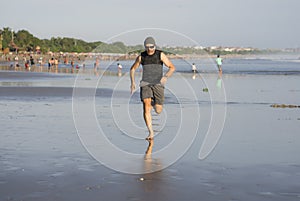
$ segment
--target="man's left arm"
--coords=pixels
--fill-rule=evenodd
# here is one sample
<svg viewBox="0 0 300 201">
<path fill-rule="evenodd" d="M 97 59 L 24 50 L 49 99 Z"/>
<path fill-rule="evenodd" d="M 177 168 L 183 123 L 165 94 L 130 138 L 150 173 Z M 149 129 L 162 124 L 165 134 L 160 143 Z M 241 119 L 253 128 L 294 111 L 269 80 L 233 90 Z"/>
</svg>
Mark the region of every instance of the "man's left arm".
<svg viewBox="0 0 300 201">
<path fill-rule="evenodd" d="M 165 66 L 169 68 L 169 69 L 163 77 L 161 81 L 161 82 L 164 86 L 165 82 L 166 84 L 167 78 L 171 77 L 173 73 L 176 69 L 172 62 L 169 59 L 162 51 L 161 55 L 161 59 Z"/>
</svg>

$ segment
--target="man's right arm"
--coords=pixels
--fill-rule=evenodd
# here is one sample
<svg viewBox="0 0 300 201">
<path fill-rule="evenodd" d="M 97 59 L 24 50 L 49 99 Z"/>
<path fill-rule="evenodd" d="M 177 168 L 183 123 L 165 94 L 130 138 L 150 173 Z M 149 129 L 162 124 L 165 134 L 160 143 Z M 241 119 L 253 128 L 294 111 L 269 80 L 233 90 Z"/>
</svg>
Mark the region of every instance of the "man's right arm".
<svg viewBox="0 0 300 201">
<path fill-rule="evenodd" d="M 134 78 L 135 70 L 140 66 L 141 62 L 141 56 L 138 56 L 135 61 L 130 70 L 131 87 L 131 94 L 133 94 L 133 92 L 134 92 L 136 88 L 135 83 L 135 76 Z"/>
</svg>

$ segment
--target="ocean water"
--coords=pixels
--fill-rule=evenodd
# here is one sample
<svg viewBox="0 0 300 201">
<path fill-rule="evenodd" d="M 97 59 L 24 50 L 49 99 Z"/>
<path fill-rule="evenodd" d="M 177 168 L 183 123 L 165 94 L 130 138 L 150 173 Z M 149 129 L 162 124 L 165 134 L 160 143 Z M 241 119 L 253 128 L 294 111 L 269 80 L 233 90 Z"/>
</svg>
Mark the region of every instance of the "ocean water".
<svg viewBox="0 0 300 201">
<path fill-rule="evenodd" d="M 280 74 L 287 75 L 300 74 L 300 54 L 287 54 L 283 55 L 253 55 L 238 57 L 228 58 L 224 57 L 222 67 L 224 73 L 231 74 Z M 188 57 L 184 57 L 180 59 L 173 59 L 172 61 L 176 67 L 176 72 L 187 73 L 191 73 L 191 66 L 193 62 L 196 66 L 199 73 L 214 73 L 217 68 L 215 64 L 214 57 L 207 58 L 191 59 Z M 103 71 L 116 72 L 118 71 L 117 64 L 119 63 L 123 66 L 122 72 L 124 73 L 129 72 L 130 67 L 134 62 L 134 60 L 100 60 L 98 70 Z M 84 65 L 86 70 L 93 70 L 94 68 L 95 58 L 89 58 L 79 63 L 75 63 L 75 67 L 82 70 Z M 14 62 L 0 62 L 0 68 L 4 70 L 14 70 L 14 68 L 9 66 L 14 64 Z M 64 69 L 71 69 L 71 65 L 59 64 L 58 69 Z M 48 68 L 47 63 L 42 68 Z M 21 69 L 24 68 L 21 63 Z M 68 73 L 72 72 L 69 70 Z"/>
<path fill-rule="evenodd" d="M 240 58 L 232 58 L 224 59 L 222 67 L 224 73 L 231 74 L 281 74 L 285 75 L 300 74 L 300 55 L 294 54 L 296 55 L 271 55 L 261 56 L 263 55 L 256 56 L 252 56 Z M 212 58 L 196 59 L 191 59 L 187 58 L 177 59 L 172 60 L 172 61 L 176 67 L 176 72 L 187 73 L 192 73 L 191 67 L 192 63 L 195 63 L 197 70 L 201 73 L 213 73 L 217 70 L 213 56 Z M 121 63 L 123 67 L 123 72 L 128 72 L 130 68 L 134 61 L 107 61 L 102 63 L 102 68 L 106 69 L 110 71 L 117 71 L 117 63 Z"/>
</svg>

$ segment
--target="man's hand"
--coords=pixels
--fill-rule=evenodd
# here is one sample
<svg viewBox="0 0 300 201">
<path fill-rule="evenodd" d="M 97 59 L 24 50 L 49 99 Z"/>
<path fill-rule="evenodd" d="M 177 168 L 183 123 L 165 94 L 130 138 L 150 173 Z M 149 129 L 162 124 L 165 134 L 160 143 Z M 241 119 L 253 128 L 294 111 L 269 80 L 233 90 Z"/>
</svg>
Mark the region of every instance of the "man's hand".
<svg viewBox="0 0 300 201">
<path fill-rule="evenodd" d="M 133 94 L 136 88 L 135 83 L 132 83 L 131 86 L 131 94 Z"/>
<path fill-rule="evenodd" d="M 163 76 L 160 81 L 161 85 L 165 86 L 165 85 L 167 81 L 167 77 L 165 76 Z"/>
</svg>

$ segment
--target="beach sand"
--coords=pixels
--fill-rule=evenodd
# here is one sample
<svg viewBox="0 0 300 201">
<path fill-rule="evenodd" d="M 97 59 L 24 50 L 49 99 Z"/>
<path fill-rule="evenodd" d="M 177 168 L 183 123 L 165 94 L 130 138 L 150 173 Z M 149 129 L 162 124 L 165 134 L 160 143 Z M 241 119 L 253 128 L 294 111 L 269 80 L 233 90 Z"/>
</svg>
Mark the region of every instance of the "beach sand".
<svg viewBox="0 0 300 201">
<path fill-rule="evenodd" d="M 210 121 L 210 101 L 208 92 L 198 91 L 199 105 L 201 116 L 199 127 L 199 133 L 185 155 L 170 166 L 160 171 L 148 174 L 127 174 L 110 169 L 93 158 L 81 143 L 74 124 L 72 109 L 72 98 L 75 75 L 57 75 L 45 73 L 9 72 L 2 71 L 0 85 L 0 200 L 41 200 L 46 201 L 75 200 L 130 200 L 134 201 L 139 200 L 239 200 L 300 200 L 300 160 L 299 156 L 300 138 L 300 117 L 299 108 L 271 108 L 270 104 L 299 104 L 300 97 L 299 76 L 269 75 L 223 75 L 222 79 L 226 88 L 226 119 L 221 138 L 213 151 L 203 160 L 199 159 L 198 154 Z M 104 122 L 103 130 L 111 133 L 108 137 L 111 142 L 126 150 L 142 154 L 147 150 L 148 142 L 144 140 L 125 138 L 112 121 L 107 104 L 113 93 L 108 83 L 117 83 L 120 78 L 116 76 L 108 76 L 101 79 L 106 90 L 96 90 L 96 110 L 100 122 Z M 169 114 L 167 126 L 163 130 L 170 130 L 155 138 L 153 152 L 163 148 L 173 137 L 171 127 L 177 124 L 176 118 Z M 140 104 L 137 93 L 131 103 L 138 111 L 133 115 L 139 125 L 143 126 Z M 174 111 L 178 106 L 172 97 L 166 99 L 166 111 Z M 129 86 L 117 90 L 125 97 Z M 217 75 L 208 75 L 208 80 L 217 81 Z M 92 81 L 97 78 L 91 76 L 83 79 L 87 82 Z M 194 82 L 191 75 L 184 75 L 190 83 Z M 141 165 L 147 160 L 141 157 Z M 181 78 L 174 75 L 174 81 Z M 146 137 L 146 131 L 140 137 Z M 183 109 L 188 109 L 189 103 Z"/>
</svg>

